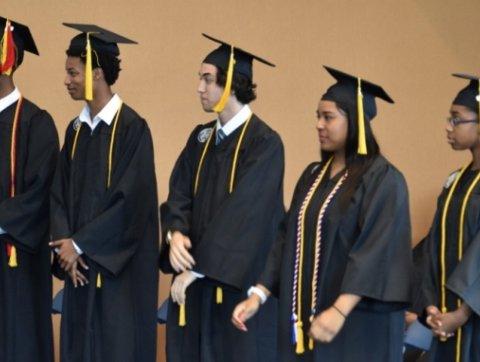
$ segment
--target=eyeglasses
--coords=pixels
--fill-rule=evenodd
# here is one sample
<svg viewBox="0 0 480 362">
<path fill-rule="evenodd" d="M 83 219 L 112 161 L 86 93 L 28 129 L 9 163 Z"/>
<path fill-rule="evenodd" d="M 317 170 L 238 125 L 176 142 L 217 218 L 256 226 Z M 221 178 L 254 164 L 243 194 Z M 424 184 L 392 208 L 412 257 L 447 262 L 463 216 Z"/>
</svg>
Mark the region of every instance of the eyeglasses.
<svg viewBox="0 0 480 362">
<path fill-rule="evenodd" d="M 453 127 L 455 127 L 461 124 L 474 123 L 479 123 L 479 119 L 465 120 L 458 117 L 447 117 L 447 122 Z"/>
</svg>

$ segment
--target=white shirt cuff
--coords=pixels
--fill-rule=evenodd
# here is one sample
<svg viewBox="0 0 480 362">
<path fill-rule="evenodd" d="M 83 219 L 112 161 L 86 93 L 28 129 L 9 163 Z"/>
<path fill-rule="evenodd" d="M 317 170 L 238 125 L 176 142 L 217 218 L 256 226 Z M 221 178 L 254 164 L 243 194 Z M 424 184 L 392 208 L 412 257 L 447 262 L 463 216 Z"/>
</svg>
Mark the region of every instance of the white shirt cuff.
<svg viewBox="0 0 480 362">
<path fill-rule="evenodd" d="M 195 277 L 201 279 L 199 278 L 203 278 L 205 277 L 204 275 L 191 270 L 190 272 L 191 272 Z"/>
<path fill-rule="evenodd" d="M 75 250 L 79 255 L 83 254 L 83 252 L 73 240 L 72 240 L 74 248 L 75 248 Z"/>
<path fill-rule="evenodd" d="M 4 229 L 0 227 L 0 235 L 4 234 L 8 234 L 7 233 Z"/>
</svg>

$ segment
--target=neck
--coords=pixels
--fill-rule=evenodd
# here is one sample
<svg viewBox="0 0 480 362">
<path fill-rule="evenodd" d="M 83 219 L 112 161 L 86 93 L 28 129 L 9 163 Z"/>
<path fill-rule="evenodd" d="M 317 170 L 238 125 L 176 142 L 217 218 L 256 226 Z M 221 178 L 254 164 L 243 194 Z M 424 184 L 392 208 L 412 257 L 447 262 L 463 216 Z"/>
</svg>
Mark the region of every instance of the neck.
<svg viewBox="0 0 480 362">
<path fill-rule="evenodd" d="M 8 95 L 12 92 L 14 91 L 15 87 L 12 76 L 2 75 L 0 77 L 0 99 L 3 98 Z"/>
<path fill-rule="evenodd" d="M 472 164 L 471 168 L 474 170 L 479 170 L 480 168 L 480 143 L 471 149 L 472 157 Z"/>
<path fill-rule="evenodd" d="M 107 87 L 99 90 L 95 90 L 94 95 L 94 97 L 92 101 L 87 101 L 90 111 L 90 115 L 92 119 L 100 112 L 111 99 L 113 96 L 113 94 L 110 88 L 111 87 Z"/>
<path fill-rule="evenodd" d="M 333 156 L 332 167 L 342 169 L 344 168 L 346 164 L 345 157 L 345 151 L 343 148 L 342 150 L 335 151 Z"/>
<path fill-rule="evenodd" d="M 225 107 L 223 111 L 218 114 L 219 119 L 222 126 L 223 126 L 235 116 L 242 109 L 244 105 L 237 100 L 236 98 L 231 96 Z"/>
</svg>

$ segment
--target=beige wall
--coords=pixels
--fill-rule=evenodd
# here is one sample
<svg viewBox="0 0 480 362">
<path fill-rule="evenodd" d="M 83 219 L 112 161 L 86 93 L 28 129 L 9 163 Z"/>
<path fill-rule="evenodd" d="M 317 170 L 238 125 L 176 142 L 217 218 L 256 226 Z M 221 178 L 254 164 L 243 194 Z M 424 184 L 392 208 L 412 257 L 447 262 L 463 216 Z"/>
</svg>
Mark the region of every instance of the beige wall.
<svg viewBox="0 0 480 362">
<path fill-rule="evenodd" d="M 115 88 L 124 100 L 148 119 L 154 137 L 160 201 L 166 198 L 168 177 L 174 162 L 193 126 L 210 120 L 212 115 L 203 114 L 196 95 L 198 66 L 207 52 L 213 49 L 212 44 L 200 36 L 201 32 L 231 40 L 277 63 L 276 69 L 258 66 L 254 68 L 259 98 L 253 105 L 254 110 L 281 134 L 286 148 L 285 196 L 289 203 L 295 181 L 305 166 L 317 157 L 318 147 L 314 131 L 316 102 L 325 89 L 333 82 L 320 65 L 327 64 L 382 84 L 397 102 L 394 106 L 379 102 L 379 114 L 373 127 L 384 152 L 405 174 L 410 190 L 414 243 L 425 234 L 433 214 L 436 196 L 448 172 L 467 161 L 469 154 L 452 152 L 445 141 L 443 126 L 451 100 L 464 83 L 449 76 L 453 71 L 478 72 L 480 41 L 477 29 L 480 2 L 473 0 L 379 0 L 357 1 L 333 0 L 242 0 L 204 1 L 184 0 L 87 0 L 83 1 L 37 0 L 1 0 L 1 15 L 29 24 L 37 41 L 41 57 L 27 56 L 15 80 L 24 94 L 53 115 L 62 139 L 66 125 L 80 110 L 83 104 L 71 101 L 63 86 L 64 51 L 75 32 L 60 25 L 62 21 L 95 23 L 139 41 L 139 46 L 122 46 L 122 73 Z M 159 361 L 163 361 L 164 329 L 159 329 Z M 162 278 L 161 297 L 166 296 L 168 280 Z M 54 324 L 58 332 L 58 318 Z"/>
</svg>

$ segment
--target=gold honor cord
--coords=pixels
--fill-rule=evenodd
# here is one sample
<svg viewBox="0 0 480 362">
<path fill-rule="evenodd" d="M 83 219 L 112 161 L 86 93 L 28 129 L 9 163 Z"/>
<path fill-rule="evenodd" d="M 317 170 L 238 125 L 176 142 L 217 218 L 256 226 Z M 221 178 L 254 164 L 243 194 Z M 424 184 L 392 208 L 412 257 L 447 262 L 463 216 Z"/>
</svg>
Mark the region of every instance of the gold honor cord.
<svg viewBox="0 0 480 362">
<path fill-rule="evenodd" d="M 303 204 L 302 210 L 300 210 L 301 214 L 300 221 L 300 245 L 299 266 L 298 270 L 297 303 L 297 313 L 298 319 L 296 323 L 296 332 L 297 336 L 296 353 L 301 354 L 305 352 L 304 343 L 302 313 L 302 303 L 301 299 L 302 295 L 303 266 L 304 256 L 304 241 L 305 237 L 304 233 L 305 221 L 305 215 L 315 192 L 325 176 L 327 170 L 333 160 L 332 156 L 324 166 L 314 184 L 311 188 Z"/>
<path fill-rule="evenodd" d="M 15 188 L 16 178 L 16 158 L 17 132 L 20 115 L 20 111 L 23 104 L 23 98 L 21 95 L 17 103 L 12 125 L 11 137 L 10 154 L 10 197 L 14 197 L 16 192 Z M 9 258 L 8 264 L 10 268 L 14 268 L 18 267 L 17 253 L 16 248 L 13 244 L 7 244 L 7 251 Z"/>
<path fill-rule="evenodd" d="M 114 145 L 117 126 L 120 114 L 123 106 L 123 102 L 121 102 L 115 117 L 110 138 L 108 158 L 108 164 L 107 177 L 106 188 L 108 189 L 111 184 L 111 178 L 113 166 L 113 151 Z M 77 146 L 78 137 L 82 126 L 81 122 L 78 128 L 77 128 L 75 133 L 74 140 L 71 153 L 71 160 L 73 161 L 75 154 Z M 96 280 L 96 288 L 102 288 L 102 282 L 101 273 L 98 272 Z"/>
<path fill-rule="evenodd" d="M 446 246 L 446 218 L 452 195 L 458 184 L 461 177 L 469 166 L 465 166 L 458 174 L 448 194 L 446 202 L 443 211 L 442 218 L 441 249 L 441 296 L 442 298 L 441 303 L 442 313 L 446 313 L 448 311 L 446 305 Z M 480 172 L 478 172 L 475 178 L 470 185 L 462 201 L 458 234 L 458 261 L 462 260 L 463 256 L 464 230 L 465 218 L 467 205 L 473 191 L 480 181 Z M 461 362 L 461 351 L 462 329 L 461 327 L 457 329 L 456 348 L 456 362 Z M 459 298 L 457 301 L 457 306 L 460 307 L 462 302 Z"/>
<path fill-rule="evenodd" d="M 234 191 L 234 181 L 236 173 L 239 152 L 248 126 L 252 118 L 253 112 L 244 124 L 242 128 L 241 133 L 237 142 L 233 158 L 232 167 L 228 187 L 228 191 L 230 195 Z M 212 127 L 212 131 L 209 136 L 203 149 L 197 169 L 195 178 L 194 187 L 194 196 L 196 195 L 200 182 L 200 176 L 204 161 L 215 132 L 214 132 Z M 186 317 L 185 304 L 179 304 L 179 326 L 186 326 Z M 216 304 L 223 304 L 223 291 L 221 287 L 216 287 Z"/>
</svg>

